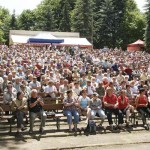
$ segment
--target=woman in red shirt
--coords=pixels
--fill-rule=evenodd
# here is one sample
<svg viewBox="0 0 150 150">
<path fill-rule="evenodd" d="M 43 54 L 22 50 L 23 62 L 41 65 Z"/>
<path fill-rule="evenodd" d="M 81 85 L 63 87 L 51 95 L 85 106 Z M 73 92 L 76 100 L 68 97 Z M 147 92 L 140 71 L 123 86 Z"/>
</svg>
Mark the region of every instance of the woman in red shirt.
<svg viewBox="0 0 150 150">
<path fill-rule="evenodd" d="M 113 95 L 113 89 L 109 87 L 107 87 L 105 96 L 103 98 L 104 104 L 106 111 L 107 116 L 109 124 L 111 128 L 112 131 L 113 129 L 113 127 L 112 114 L 113 113 L 118 116 L 118 124 L 119 126 L 117 127 L 122 128 L 123 121 L 123 117 L 122 113 L 118 108 L 118 102 L 117 97 L 114 93 Z"/>
<path fill-rule="evenodd" d="M 129 100 L 127 96 L 126 97 L 126 93 L 125 90 L 121 90 L 120 95 L 118 98 L 118 107 L 122 112 L 122 114 L 126 115 L 126 121 L 127 127 L 129 124 L 129 120 L 130 112 L 132 109 L 132 113 L 134 110 L 133 105 L 132 107 L 129 103 Z"/>
<path fill-rule="evenodd" d="M 139 91 L 140 94 L 136 97 L 136 106 L 137 110 L 142 116 L 143 125 L 146 126 L 147 122 L 146 124 L 146 115 L 150 116 L 150 109 L 148 107 L 148 102 L 147 98 L 145 94 L 145 89 L 141 88 Z"/>
</svg>

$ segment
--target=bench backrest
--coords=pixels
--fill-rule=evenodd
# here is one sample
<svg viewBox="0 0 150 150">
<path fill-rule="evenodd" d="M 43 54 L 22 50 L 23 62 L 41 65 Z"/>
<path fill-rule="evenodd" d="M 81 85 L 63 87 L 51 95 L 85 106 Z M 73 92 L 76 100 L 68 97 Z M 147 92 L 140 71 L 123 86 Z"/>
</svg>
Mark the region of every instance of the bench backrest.
<svg viewBox="0 0 150 150">
<path fill-rule="evenodd" d="M 3 110 L 4 111 L 11 111 L 11 107 L 10 106 L 5 104 L 1 104 L 0 106 Z"/>
<path fill-rule="evenodd" d="M 63 110 L 63 106 L 65 105 L 62 104 L 45 104 L 43 107 L 43 108 L 45 111 L 58 110 Z"/>
<path fill-rule="evenodd" d="M 49 98 L 43 98 L 44 104 L 53 104 L 62 103 L 62 100 L 58 99 L 53 99 L 53 100 Z"/>
</svg>

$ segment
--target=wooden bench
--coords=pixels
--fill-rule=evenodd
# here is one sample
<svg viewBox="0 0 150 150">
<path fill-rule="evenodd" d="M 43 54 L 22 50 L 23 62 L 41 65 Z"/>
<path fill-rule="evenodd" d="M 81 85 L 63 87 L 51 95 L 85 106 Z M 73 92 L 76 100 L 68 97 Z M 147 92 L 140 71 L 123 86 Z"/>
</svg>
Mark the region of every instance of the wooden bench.
<svg viewBox="0 0 150 150">
<path fill-rule="evenodd" d="M 4 114 L 3 115 L 0 119 L 3 120 L 9 120 L 10 129 L 9 132 L 10 134 L 12 130 L 12 123 L 13 115 L 12 115 L 10 106 L 5 104 L 0 103 L 0 107 L 2 108 L 3 112 L 0 112 Z M 9 112 L 10 114 L 11 115 L 6 115 L 5 112 Z"/>
<path fill-rule="evenodd" d="M 60 103 L 61 105 L 62 101 L 60 98 L 53 99 L 47 98 L 43 98 L 44 104 L 59 104 Z"/>
<path fill-rule="evenodd" d="M 45 104 L 43 108 L 45 111 L 55 111 L 55 114 L 53 115 L 47 115 L 47 118 L 55 118 L 56 120 L 56 125 L 58 131 L 60 128 L 60 118 L 64 116 L 65 115 L 61 112 L 60 114 L 59 112 L 60 110 L 63 111 L 63 106 L 65 105 L 61 104 Z"/>
</svg>

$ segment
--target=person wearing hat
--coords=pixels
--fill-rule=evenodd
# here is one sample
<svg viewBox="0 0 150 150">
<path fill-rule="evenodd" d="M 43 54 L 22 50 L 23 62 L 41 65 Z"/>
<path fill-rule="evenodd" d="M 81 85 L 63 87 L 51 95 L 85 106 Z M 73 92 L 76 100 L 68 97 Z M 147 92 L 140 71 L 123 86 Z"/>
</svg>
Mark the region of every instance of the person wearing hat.
<svg viewBox="0 0 150 150">
<path fill-rule="evenodd" d="M 92 96 L 95 91 L 95 87 L 93 85 L 92 87 L 91 80 L 87 80 L 87 94 L 90 98 Z"/>
<path fill-rule="evenodd" d="M 74 126 L 74 130 L 77 131 L 77 125 L 79 122 L 79 114 L 77 110 L 77 109 L 79 106 L 78 102 L 74 99 L 76 98 L 73 98 L 72 94 L 73 96 L 73 94 L 72 90 L 69 90 L 65 93 L 67 93 L 67 97 L 65 97 L 63 101 L 64 107 L 64 115 L 67 116 L 67 120 L 69 127 L 69 131 L 72 131 L 72 116 L 74 116 L 74 124 L 73 122 Z"/>
<path fill-rule="evenodd" d="M 98 97 L 98 95 L 95 91 L 93 94 L 93 97 L 90 102 L 91 114 L 91 119 L 93 120 L 94 119 L 96 114 L 98 114 L 99 115 L 101 119 L 100 125 L 101 127 L 106 117 L 104 110 L 102 108 L 102 102 Z"/>
</svg>

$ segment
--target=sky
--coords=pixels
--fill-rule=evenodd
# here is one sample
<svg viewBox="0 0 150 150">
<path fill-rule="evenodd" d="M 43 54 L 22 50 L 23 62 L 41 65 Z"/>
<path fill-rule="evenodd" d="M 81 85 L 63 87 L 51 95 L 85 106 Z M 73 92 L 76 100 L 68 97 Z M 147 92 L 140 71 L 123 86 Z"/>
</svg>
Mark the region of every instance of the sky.
<svg viewBox="0 0 150 150">
<path fill-rule="evenodd" d="M 12 13 L 15 8 L 15 12 L 17 15 L 21 14 L 21 12 L 25 9 L 29 9 L 33 10 L 32 9 L 36 8 L 37 5 L 41 3 L 40 2 L 43 0 L 0 0 L 0 6 L 7 8 Z M 143 12 L 144 11 L 143 7 L 145 3 L 146 0 L 135 0 L 137 4 L 139 9 Z"/>
</svg>

